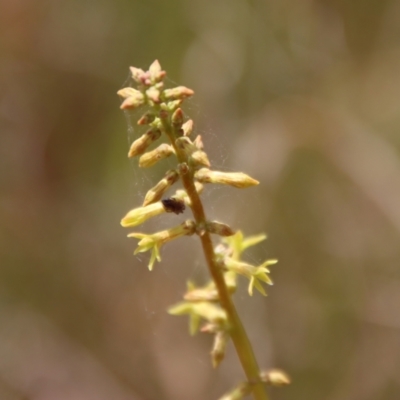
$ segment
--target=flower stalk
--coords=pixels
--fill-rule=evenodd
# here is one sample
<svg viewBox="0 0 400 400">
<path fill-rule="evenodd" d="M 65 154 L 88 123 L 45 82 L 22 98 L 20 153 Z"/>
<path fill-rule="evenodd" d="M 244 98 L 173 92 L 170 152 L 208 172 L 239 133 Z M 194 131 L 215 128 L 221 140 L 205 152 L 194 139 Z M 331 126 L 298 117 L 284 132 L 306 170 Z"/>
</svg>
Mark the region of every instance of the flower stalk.
<svg viewBox="0 0 400 400">
<path fill-rule="evenodd" d="M 216 368 L 224 358 L 227 343 L 232 340 L 246 377 L 246 382 L 239 385 L 222 399 L 240 399 L 251 393 L 255 400 L 268 400 L 265 384 L 273 379 L 263 378 L 252 347 L 232 300 L 232 296 L 236 289 L 238 274 L 246 277 L 249 281 L 248 291 L 251 296 L 255 287 L 262 295 L 266 295 L 263 283 L 272 284 L 267 266 L 277 263 L 277 260 L 267 260 L 257 267 L 241 260 L 242 253 L 248 248 L 265 239 L 265 234 L 244 238 L 241 231 L 235 231 L 228 224 L 207 219 L 200 195 L 204 183 L 224 184 L 239 188 L 245 188 L 257 185 L 258 181 L 241 172 L 225 172 L 212 170 L 200 136 L 192 141 L 189 137 L 193 131 L 193 121 L 186 117 L 180 106 L 184 100 L 195 93 L 182 85 L 171 89 L 164 89 L 163 79 L 166 74 L 156 60 L 147 72 L 135 67 L 130 68 L 133 81 L 137 83 L 137 88 L 122 88 L 118 93 L 123 99 L 121 108 L 125 110 L 146 108 L 138 121 L 138 125 L 150 126 L 146 133 L 133 142 L 129 152 L 129 157 L 140 156 L 139 167 L 149 167 L 170 156 L 176 156 L 177 168 L 167 171 L 162 180 L 147 192 L 142 206 L 129 211 L 120 223 L 125 227 L 134 227 L 165 212 L 174 212 L 178 215 L 185 210 L 185 205 L 191 208 L 194 220 L 188 220 L 175 227 L 151 234 L 134 232 L 127 235 L 140 240 L 134 254 L 149 251 L 151 255 L 148 267 L 152 269 L 156 260 L 161 261 L 160 249 L 167 242 L 189 235 L 197 234 L 200 239 L 206 263 L 211 276 L 211 281 L 203 287 L 196 287 L 192 282 L 188 282 L 188 290 L 184 297 L 184 301 L 173 306 L 168 310 L 171 315 L 189 314 L 190 323 L 190 333 L 194 334 L 199 330 L 214 335 L 214 342 L 211 353 L 212 364 Z M 180 178 L 184 190 L 178 190 L 172 198 L 161 199 Z M 221 236 L 221 243 L 214 247 L 210 234 Z M 166 142 L 151 150 L 153 144 L 161 138 Z M 283 382 L 284 378 L 275 376 L 275 381 Z"/>
</svg>

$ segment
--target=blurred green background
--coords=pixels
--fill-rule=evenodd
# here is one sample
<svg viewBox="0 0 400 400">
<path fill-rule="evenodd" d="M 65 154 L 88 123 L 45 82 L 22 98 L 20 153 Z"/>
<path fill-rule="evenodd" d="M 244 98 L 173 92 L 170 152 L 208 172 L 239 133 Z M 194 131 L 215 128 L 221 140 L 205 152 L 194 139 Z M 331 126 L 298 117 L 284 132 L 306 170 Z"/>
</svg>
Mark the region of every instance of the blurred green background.
<svg viewBox="0 0 400 400">
<path fill-rule="evenodd" d="M 271 400 L 395 400 L 400 398 L 400 72 L 400 2 L 395 0 L 251 0 L 169 0 L 128 1 L 124 0 L 0 0 L 0 400 L 59 400 L 80 399 L 187 400 L 216 399 L 243 378 L 232 347 L 220 370 L 213 371 L 209 358 L 211 336 L 189 337 L 186 318 L 170 317 L 164 310 L 181 298 L 188 277 L 202 283 L 208 278 L 196 238 L 183 239 L 163 249 L 163 261 L 151 274 L 147 270 L 147 256 L 133 257 L 134 242 L 118 224 L 121 218 L 160 177 L 165 165 L 143 173 L 126 156 L 129 143 L 138 135 L 134 122 L 124 118 L 116 92 L 127 83 L 129 65 L 145 68 L 157 57 L 168 74 L 171 84 L 180 83 L 196 91 L 186 110 L 194 120 L 213 165 L 226 171 L 244 171 L 261 181 L 259 187 L 241 191 L 229 188 L 207 188 L 204 195 L 209 215 L 251 234 L 267 231 L 270 239 L 250 252 L 252 262 L 275 256 L 281 260 L 271 273 L 275 283 L 266 299 L 256 295 L 249 300 L 244 287 L 235 297 L 263 368 L 282 367 L 292 376 L 292 386 L 271 391 Z M 145 226 L 149 231 L 175 223 L 177 216 Z"/>
</svg>

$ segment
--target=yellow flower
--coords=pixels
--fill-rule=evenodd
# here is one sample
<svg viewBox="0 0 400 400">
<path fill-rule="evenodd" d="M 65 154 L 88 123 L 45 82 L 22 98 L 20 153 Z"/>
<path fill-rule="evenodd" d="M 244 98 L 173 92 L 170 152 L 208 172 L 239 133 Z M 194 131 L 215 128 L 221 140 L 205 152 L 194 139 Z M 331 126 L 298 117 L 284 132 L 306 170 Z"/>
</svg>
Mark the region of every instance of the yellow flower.
<svg viewBox="0 0 400 400">
<path fill-rule="evenodd" d="M 266 239 L 268 237 L 264 234 L 254 235 L 252 236 L 244 237 L 242 231 L 238 230 L 233 236 L 229 237 L 223 239 L 223 242 L 227 244 L 232 248 L 233 254 L 232 258 L 239 260 L 241 255 L 247 248 L 255 245 Z"/>
<path fill-rule="evenodd" d="M 190 334 L 192 335 L 196 333 L 198 329 L 201 319 L 204 319 L 213 324 L 223 327 L 227 327 L 227 316 L 225 311 L 218 306 L 212 303 L 204 301 L 202 302 L 186 302 L 186 301 L 177 304 L 168 309 L 168 313 L 172 315 L 180 315 L 189 314 L 190 318 Z"/>
<path fill-rule="evenodd" d="M 254 266 L 250 264 L 232 259 L 233 258 L 226 257 L 224 261 L 225 265 L 228 270 L 244 276 L 250 280 L 248 290 L 250 296 L 254 295 L 253 294 L 253 288 L 255 287 L 262 295 L 266 296 L 266 292 L 260 282 L 264 282 L 270 285 L 274 284 L 273 283 L 268 274 L 270 272 L 267 266 L 272 265 L 277 263 L 277 260 L 268 260 L 259 266 Z"/>
<path fill-rule="evenodd" d="M 161 246 L 167 242 L 178 238 L 185 235 L 192 235 L 195 231 L 195 222 L 189 220 L 173 228 L 152 234 L 134 233 L 130 233 L 127 237 L 133 237 L 139 239 L 138 247 L 135 249 L 134 254 L 145 252 L 151 250 L 151 255 L 148 267 L 150 271 L 151 271 L 156 260 L 161 262 L 160 251 Z"/>
</svg>

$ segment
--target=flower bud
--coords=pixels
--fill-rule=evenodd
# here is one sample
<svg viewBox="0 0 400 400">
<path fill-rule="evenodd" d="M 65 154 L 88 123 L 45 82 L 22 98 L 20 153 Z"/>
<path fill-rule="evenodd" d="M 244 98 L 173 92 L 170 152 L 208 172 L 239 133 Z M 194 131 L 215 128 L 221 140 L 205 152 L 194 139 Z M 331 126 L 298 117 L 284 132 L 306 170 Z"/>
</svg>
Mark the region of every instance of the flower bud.
<svg viewBox="0 0 400 400">
<path fill-rule="evenodd" d="M 178 169 L 179 173 L 181 176 L 186 175 L 189 171 L 189 167 L 186 162 L 185 162 L 178 164 Z"/>
<path fill-rule="evenodd" d="M 200 330 L 203 334 L 204 333 L 214 334 L 220 331 L 220 327 L 212 323 L 207 323 L 203 325 Z"/>
<path fill-rule="evenodd" d="M 198 164 L 203 166 L 210 167 L 211 166 L 208 158 L 206 153 L 203 151 L 199 150 L 192 153 L 192 159 Z"/>
<path fill-rule="evenodd" d="M 186 206 L 191 207 L 191 203 L 190 199 L 185 190 L 177 190 L 174 196 L 172 197 L 178 199 L 184 202 Z M 197 193 L 199 193 L 200 194 L 204 188 L 204 187 L 201 183 L 197 182 L 195 182 L 195 186 Z"/>
<path fill-rule="evenodd" d="M 264 371 L 260 373 L 260 377 L 262 381 L 267 383 L 271 385 L 272 386 L 282 386 L 287 385 L 291 383 L 290 377 L 283 371 L 278 369 L 272 369 L 268 371 Z"/>
<path fill-rule="evenodd" d="M 213 347 L 211 353 L 212 363 L 214 368 L 216 368 L 224 358 L 225 354 L 226 347 L 229 340 L 229 336 L 226 331 L 220 331 L 215 334 L 214 339 Z"/>
<path fill-rule="evenodd" d="M 133 79 L 134 80 L 138 83 L 143 84 L 147 78 L 147 74 L 142 69 L 134 67 L 130 67 L 131 75 Z"/>
<path fill-rule="evenodd" d="M 196 301 L 216 301 L 219 299 L 218 292 L 216 289 L 214 284 L 210 284 L 204 287 L 197 288 L 193 284 L 189 283 L 188 286 L 188 290 L 185 294 L 184 296 L 184 300 L 193 302 Z"/>
<path fill-rule="evenodd" d="M 229 185 L 238 188 L 245 188 L 259 184 L 259 182 L 246 174 L 239 172 L 232 173 L 216 171 L 213 171 L 206 168 L 202 168 L 195 173 L 195 178 L 199 181 L 203 183 L 216 183 Z"/>
<path fill-rule="evenodd" d="M 199 134 L 195 139 L 193 143 L 194 143 L 194 144 L 198 150 L 203 150 L 204 148 L 203 141 L 202 143 L 202 138 Z"/>
<path fill-rule="evenodd" d="M 175 100 L 184 99 L 193 95 L 194 91 L 186 87 L 183 86 L 179 86 L 174 88 L 164 90 L 164 99 L 167 100 Z"/>
<path fill-rule="evenodd" d="M 137 122 L 138 125 L 147 125 L 151 123 L 155 120 L 155 115 L 151 112 L 146 112 Z"/>
<path fill-rule="evenodd" d="M 227 225 L 216 221 L 211 221 L 213 222 L 207 222 L 206 225 L 206 230 L 211 233 L 220 235 L 221 236 L 231 236 L 235 234 L 235 231 Z"/>
<path fill-rule="evenodd" d="M 201 150 L 198 150 L 194 143 L 187 137 L 184 136 L 177 139 L 176 139 L 175 143 L 177 147 L 185 153 L 187 157 L 191 158 L 195 163 L 205 166 L 209 167 L 210 163 L 207 156 L 205 152 Z"/>
<path fill-rule="evenodd" d="M 125 99 L 119 108 L 124 109 L 134 109 L 140 106 L 144 103 L 144 97 L 142 93 L 136 89 L 129 87 L 127 87 L 122 89 L 117 92 L 118 95 Z"/>
<path fill-rule="evenodd" d="M 145 91 L 148 98 L 156 104 L 160 103 L 160 92 L 157 88 L 153 87 L 151 87 Z"/>
<path fill-rule="evenodd" d="M 142 155 L 139 160 L 139 167 L 148 167 L 152 166 L 158 162 L 159 161 L 170 156 L 170 155 L 174 153 L 174 151 L 173 147 L 167 144 L 163 143 L 155 149 Z"/>
<path fill-rule="evenodd" d="M 170 101 L 166 103 L 164 103 L 164 102 L 160 104 L 160 108 L 164 111 L 168 111 L 172 112 L 174 111 L 182 104 L 183 100 L 173 100 L 175 101 Z"/>
<path fill-rule="evenodd" d="M 190 136 L 191 133 L 193 129 L 193 120 L 189 119 L 189 120 L 185 122 L 182 126 L 184 136 Z"/>
<path fill-rule="evenodd" d="M 128 153 L 128 157 L 132 157 L 143 154 L 148 147 L 155 141 L 160 138 L 161 134 L 161 131 L 157 129 L 153 129 L 148 131 L 143 135 L 139 138 L 133 142 Z"/>
<path fill-rule="evenodd" d="M 219 399 L 220 400 L 241 400 L 245 397 L 250 394 L 252 389 L 250 384 L 246 382 L 242 382 L 244 383 L 239 384 L 236 388 Z"/>
<path fill-rule="evenodd" d="M 153 83 L 160 82 L 162 81 L 166 74 L 166 71 L 163 71 L 160 64 L 158 60 L 155 60 L 150 66 L 148 71 L 151 79 Z"/>
<path fill-rule="evenodd" d="M 178 126 L 182 125 L 184 119 L 184 115 L 182 110 L 183 109 L 179 108 L 177 109 L 176 109 L 171 118 L 171 121 L 173 125 Z"/>
<path fill-rule="evenodd" d="M 126 215 L 121 221 L 121 225 L 124 227 L 131 227 L 136 226 L 141 224 L 147 220 L 157 215 L 161 214 L 165 212 L 165 210 L 161 202 L 158 202 L 151 204 L 144 207 L 140 207 L 130 210 Z"/>
<path fill-rule="evenodd" d="M 177 171 L 173 170 L 169 170 L 161 181 L 157 183 L 158 184 L 148 191 L 143 202 L 143 206 L 153 203 L 161 199 L 164 193 L 179 179 L 179 175 Z"/>
</svg>

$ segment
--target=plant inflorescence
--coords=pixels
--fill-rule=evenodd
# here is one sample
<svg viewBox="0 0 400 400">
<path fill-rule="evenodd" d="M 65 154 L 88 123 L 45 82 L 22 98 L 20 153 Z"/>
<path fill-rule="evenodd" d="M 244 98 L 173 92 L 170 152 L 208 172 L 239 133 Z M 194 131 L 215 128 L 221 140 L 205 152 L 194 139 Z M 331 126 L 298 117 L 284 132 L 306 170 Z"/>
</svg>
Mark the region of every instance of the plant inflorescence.
<svg viewBox="0 0 400 400">
<path fill-rule="evenodd" d="M 183 301 L 169 308 L 168 312 L 173 315 L 188 315 L 190 320 L 190 334 L 199 331 L 214 335 L 211 359 L 213 366 L 217 367 L 223 359 L 228 341 L 232 340 L 247 379 L 225 395 L 219 400 L 238 400 L 250 394 L 257 400 L 267 400 L 266 384 L 279 386 L 289 383 L 289 378 L 284 372 L 276 369 L 265 371 L 259 369 L 253 350 L 232 300 L 232 295 L 236 292 L 238 275 L 248 279 L 248 292 L 251 297 L 254 289 L 266 296 L 264 284 L 271 284 L 269 266 L 275 264 L 278 260 L 267 260 L 259 265 L 252 265 L 242 260 L 242 253 L 248 248 L 257 244 L 267 237 L 263 234 L 245 237 L 240 230 L 235 231 L 227 224 L 207 219 L 201 198 L 201 193 L 205 184 L 221 184 L 241 188 L 257 185 L 258 181 L 241 172 L 220 172 L 212 169 L 200 136 L 192 140 L 193 121 L 187 118 L 181 108 L 183 101 L 195 93 L 187 87 L 164 88 L 165 74 L 158 61 L 154 61 L 147 72 L 131 66 L 131 75 L 136 87 L 126 87 L 117 92 L 122 99 L 121 110 L 143 109 L 143 113 L 136 123 L 148 127 L 147 131 L 133 142 L 128 153 L 128 157 L 139 157 L 139 167 L 150 167 L 168 157 L 176 157 L 176 167 L 165 172 L 163 179 L 147 192 L 142 205 L 129 211 L 121 221 L 123 227 L 132 228 L 155 216 L 170 212 L 180 214 L 187 207 L 192 210 L 193 218 L 171 228 L 150 234 L 135 232 L 127 236 L 140 240 L 134 253 L 151 252 L 148 267 L 151 271 L 156 261 L 161 262 L 160 248 L 168 242 L 189 235 L 197 235 L 200 239 L 205 258 L 211 276 L 210 283 L 200 287 L 189 281 Z M 184 190 L 177 190 L 171 197 L 165 197 L 166 193 L 180 179 Z M 216 245 L 212 242 L 211 234 L 222 237 L 220 243 Z M 160 140 L 164 142 L 154 148 L 153 143 Z"/>
</svg>

